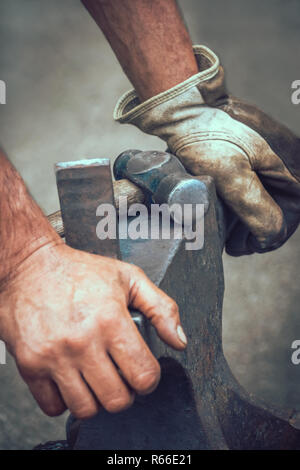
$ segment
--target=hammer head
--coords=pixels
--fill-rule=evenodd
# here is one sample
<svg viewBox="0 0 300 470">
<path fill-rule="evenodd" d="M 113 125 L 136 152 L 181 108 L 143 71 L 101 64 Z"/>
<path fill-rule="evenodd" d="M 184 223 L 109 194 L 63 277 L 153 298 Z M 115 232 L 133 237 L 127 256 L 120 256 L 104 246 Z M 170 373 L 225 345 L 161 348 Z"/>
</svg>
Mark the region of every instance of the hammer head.
<svg viewBox="0 0 300 470">
<path fill-rule="evenodd" d="M 135 149 L 126 151 L 119 155 L 114 164 L 114 174 L 116 179 L 126 178 L 133 182 L 147 192 L 153 202 L 159 204 L 167 204 L 170 206 L 176 203 L 182 207 L 186 204 L 190 204 L 194 205 L 200 204 L 204 204 L 204 213 L 208 211 L 209 201 L 208 192 L 206 183 L 198 177 L 194 177 L 188 174 L 179 160 L 173 155 L 167 152 L 149 151 L 140 151 Z M 194 211 L 195 221 L 198 213 Z"/>
</svg>

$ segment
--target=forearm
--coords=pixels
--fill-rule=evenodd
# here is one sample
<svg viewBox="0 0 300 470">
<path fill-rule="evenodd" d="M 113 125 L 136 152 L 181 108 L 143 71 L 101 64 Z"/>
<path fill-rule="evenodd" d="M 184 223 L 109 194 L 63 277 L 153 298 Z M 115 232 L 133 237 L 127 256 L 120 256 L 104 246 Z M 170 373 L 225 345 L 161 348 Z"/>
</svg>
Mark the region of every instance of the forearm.
<svg viewBox="0 0 300 470">
<path fill-rule="evenodd" d="M 60 241 L 59 237 L 52 228 L 40 209 L 29 194 L 22 179 L 16 170 L 8 160 L 2 151 L 0 151 L 0 257 L 0 282 L 10 276 L 20 263 L 36 250 L 45 244 Z"/>
<path fill-rule="evenodd" d="M 175 0 L 81 0 L 105 35 L 130 81 L 135 88 L 141 100 L 145 100 L 179 83 L 198 72 L 197 64 L 193 53 L 191 40 L 182 19 Z"/>
</svg>

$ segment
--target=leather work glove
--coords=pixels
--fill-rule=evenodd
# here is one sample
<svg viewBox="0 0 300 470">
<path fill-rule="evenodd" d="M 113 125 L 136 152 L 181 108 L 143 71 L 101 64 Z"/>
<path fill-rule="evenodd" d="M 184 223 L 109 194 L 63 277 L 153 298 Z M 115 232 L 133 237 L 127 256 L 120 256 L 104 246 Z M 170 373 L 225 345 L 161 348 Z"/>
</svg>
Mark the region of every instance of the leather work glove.
<svg viewBox="0 0 300 470">
<path fill-rule="evenodd" d="M 132 123 L 145 132 L 159 137 L 166 141 L 171 152 L 179 158 L 189 172 L 196 175 L 211 175 L 214 179 L 217 192 L 225 204 L 229 219 L 226 246 L 226 251 L 233 256 L 273 250 L 279 247 L 288 239 L 298 226 L 300 218 L 300 140 L 291 132 L 255 107 L 227 94 L 224 84 L 224 73 L 217 56 L 205 46 L 195 46 L 194 50 L 200 72 L 167 91 L 140 103 L 134 90 L 127 93 L 117 103 L 114 113 L 114 119 L 122 123 Z"/>
</svg>

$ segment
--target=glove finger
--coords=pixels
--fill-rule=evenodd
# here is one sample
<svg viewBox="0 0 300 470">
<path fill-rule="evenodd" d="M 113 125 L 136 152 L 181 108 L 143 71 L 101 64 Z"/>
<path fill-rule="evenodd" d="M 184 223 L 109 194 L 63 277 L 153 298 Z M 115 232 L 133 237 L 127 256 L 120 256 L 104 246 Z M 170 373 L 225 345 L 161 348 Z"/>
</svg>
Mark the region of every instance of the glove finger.
<svg viewBox="0 0 300 470">
<path fill-rule="evenodd" d="M 286 235 L 286 226 L 282 210 L 276 203 L 265 189 L 256 174 L 249 168 L 241 174 L 234 172 L 230 175 L 230 184 L 226 184 L 224 176 L 216 180 L 217 189 L 220 195 L 248 228 L 253 236 L 250 242 L 258 249 L 265 249 L 281 243 Z"/>
<path fill-rule="evenodd" d="M 184 165 L 194 174 L 207 174 L 213 177 L 215 182 L 217 191 L 219 195 L 235 213 L 246 226 L 254 237 L 250 237 L 251 243 L 255 245 L 255 251 L 264 250 L 280 243 L 286 236 L 286 225 L 283 212 L 263 186 L 255 171 L 253 171 L 246 155 L 234 145 L 228 142 L 216 145 L 216 140 L 182 148 L 180 152 L 179 157 Z"/>
</svg>

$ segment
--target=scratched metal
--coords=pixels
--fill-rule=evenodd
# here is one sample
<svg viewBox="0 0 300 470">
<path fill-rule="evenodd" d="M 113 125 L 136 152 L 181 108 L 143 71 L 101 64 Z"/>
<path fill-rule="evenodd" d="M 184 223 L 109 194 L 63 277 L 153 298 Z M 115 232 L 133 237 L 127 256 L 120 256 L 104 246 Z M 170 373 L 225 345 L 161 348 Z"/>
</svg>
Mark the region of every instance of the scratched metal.
<svg viewBox="0 0 300 470">
<path fill-rule="evenodd" d="M 64 223 L 66 243 L 71 247 L 92 253 L 117 258 L 119 254 L 119 245 L 117 239 L 112 239 L 100 240 L 96 233 L 96 227 L 100 220 L 96 213 L 97 208 L 101 204 L 107 204 L 114 205 L 113 189 L 110 165 L 110 159 L 95 159 L 73 162 L 63 162 L 56 165 L 55 170 L 63 222 Z"/>
<path fill-rule="evenodd" d="M 188 348 L 182 353 L 174 351 L 160 340 L 151 326 L 137 312 L 135 319 L 152 351 L 159 360 L 162 368 L 162 379 L 156 391 L 148 396 L 138 397 L 130 409 L 113 416 L 102 409 L 97 416 L 81 422 L 70 417 L 67 430 L 69 446 L 75 449 L 281 449 L 300 449 L 300 431 L 294 427 L 298 422 L 294 410 L 276 410 L 261 403 L 245 391 L 234 378 L 223 355 L 222 340 L 222 307 L 224 288 L 222 257 L 224 225 L 222 208 L 217 203 L 214 187 L 211 178 L 205 180 L 209 193 L 209 209 L 205 217 L 205 241 L 202 250 L 190 251 L 185 249 L 185 240 L 154 240 L 150 239 L 135 241 L 129 239 L 121 240 L 122 259 L 142 267 L 151 280 L 178 302 L 183 326 L 189 341 Z M 86 167 L 60 168 L 56 171 L 65 226 L 67 242 L 80 249 L 100 253 L 102 248 L 94 236 L 97 221 L 94 216 L 97 204 L 113 200 L 110 167 L 105 163 Z M 115 244 L 109 246 L 109 241 L 105 248 L 107 255 L 116 256 L 117 248 Z M 102 182 L 99 191 L 99 177 Z"/>
<path fill-rule="evenodd" d="M 207 184 L 210 192 L 210 208 L 205 218 L 205 241 L 203 249 L 198 251 L 185 251 L 185 240 L 145 240 L 133 241 L 129 239 L 120 241 L 123 259 L 142 267 L 148 276 L 178 302 L 182 322 L 189 341 L 188 347 L 184 353 L 175 352 L 161 341 L 148 323 L 144 322 L 144 336 L 154 354 L 159 358 L 162 369 L 162 379 L 156 391 L 148 396 L 138 397 L 131 408 L 113 416 L 102 409 L 94 418 L 82 422 L 75 435 L 70 433 L 72 417 L 69 422 L 68 440 L 74 449 L 170 449 L 300 449 L 300 432 L 289 424 L 290 418 L 295 415 L 294 410 L 279 410 L 266 406 L 250 395 L 242 388 L 233 376 L 223 354 L 222 341 L 222 305 L 224 289 L 222 262 L 223 240 L 220 244 L 218 221 L 222 225 L 222 213 L 217 203 L 213 185 L 208 178 Z M 215 214 L 218 207 L 218 218 Z"/>
</svg>

